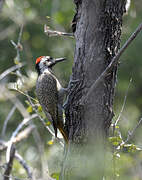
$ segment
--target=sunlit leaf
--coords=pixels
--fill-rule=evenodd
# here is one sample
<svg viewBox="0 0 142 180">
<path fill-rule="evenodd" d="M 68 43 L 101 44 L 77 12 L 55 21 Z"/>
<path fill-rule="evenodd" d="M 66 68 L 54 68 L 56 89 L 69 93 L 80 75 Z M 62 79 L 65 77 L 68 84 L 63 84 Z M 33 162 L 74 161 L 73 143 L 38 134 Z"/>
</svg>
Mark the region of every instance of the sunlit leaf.
<svg viewBox="0 0 142 180">
<path fill-rule="evenodd" d="M 27 110 L 30 114 L 33 110 L 32 106 L 29 106 L 27 109 Z"/>
<path fill-rule="evenodd" d="M 57 179 L 55 180 L 59 180 L 59 177 L 60 173 L 52 173 L 51 177 Z"/>
<path fill-rule="evenodd" d="M 51 124 L 51 122 L 49 120 L 46 124 L 46 126 L 52 125 Z"/>
<path fill-rule="evenodd" d="M 38 112 L 42 112 L 42 107 L 40 106 L 38 106 Z"/>
<path fill-rule="evenodd" d="M 53 145 L 54 141 L 53 143 L 53 140 L 51 140 L 46 143 L 49 145 Z"/>
</svg>

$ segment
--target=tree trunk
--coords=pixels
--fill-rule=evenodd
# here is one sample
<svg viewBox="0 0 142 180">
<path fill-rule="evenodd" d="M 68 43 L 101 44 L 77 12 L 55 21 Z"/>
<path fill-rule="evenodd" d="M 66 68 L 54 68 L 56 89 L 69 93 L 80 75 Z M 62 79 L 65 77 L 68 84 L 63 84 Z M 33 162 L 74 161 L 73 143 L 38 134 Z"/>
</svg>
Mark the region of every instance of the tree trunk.
<svg viewBox="0 0 142 180">
<path fill-rule="evenodd" d="M 89 91 L 97 78 L 98 78 L 108 65 L 119 49 L 120 45 L 120 39 L 123 13 L 125 12 L 125 8 L 126 0 L 74 0 L 76 7 L 76 13 L 73 20 L 73 30 L 75 35 L 76 43 L 72 76 L 72 82 L 70 86 L 70 90 L 67 104 L 65 109 L 66 119 L 66 127 L 69 138 L 69 143 L 65 157 L 61 177 L 60 179 L 68 180 L 69 179 L 77 180 L 82 179 L 95 179 L 97 180 L 102 179 L 103 175 L 104 159 L 103 152 L 105 145 L 105 137 L 107 137 L 113 114 L 112 108 L 113 104 L 114 92 L 116 81 L 116 77 L 117 65 L 115 65 L 102 81 L 99 82 L 95 88 Z"/>
</svg>

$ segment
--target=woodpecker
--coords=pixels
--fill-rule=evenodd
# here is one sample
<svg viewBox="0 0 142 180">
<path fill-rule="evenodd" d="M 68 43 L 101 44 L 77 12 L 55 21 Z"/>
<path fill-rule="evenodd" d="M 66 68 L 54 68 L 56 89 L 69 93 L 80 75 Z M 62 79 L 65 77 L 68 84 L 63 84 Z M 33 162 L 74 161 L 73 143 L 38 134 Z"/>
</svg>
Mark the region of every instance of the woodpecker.
<svg viewBox="0 0 142 180">
<path fill-rule="evenodd" d="M 55 133 L 55 137 L 57 137 L 57 129 L 59 129 L 59 130 L 63 136 L 66 143 L 68 142 L 68 139 L 64 129 L 63 114 L 63 101 L 65 93 L 65 90 L 61 85 L 58 80 L 53 73 L 52 68 L 54 65 L 65 60 L 65 58 L 61 58 L 55 59 L 49 56 L 41 56 L 36 59 L 36 69 L 38 73 L 38 76 L 36 84 L 36 91 L 37 97 L 47 117 L 50 115 L 51 118 L 49 119 L 51 122 L 53 126 Z"/>
</svg>

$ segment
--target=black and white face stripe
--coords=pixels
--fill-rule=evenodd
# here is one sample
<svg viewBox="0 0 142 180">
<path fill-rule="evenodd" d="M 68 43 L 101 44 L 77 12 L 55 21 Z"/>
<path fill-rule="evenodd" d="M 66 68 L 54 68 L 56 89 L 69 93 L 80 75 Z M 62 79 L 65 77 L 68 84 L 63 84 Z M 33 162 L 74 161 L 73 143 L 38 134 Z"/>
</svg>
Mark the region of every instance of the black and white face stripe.
<svg viewBox="0 0 142 180">
<path fill-rule="evenodd" d="M 36 64 L 36 69 L 38 73 L 39 74 L 40 74 L 46 69 L 47 69 L 51 70 L 54 65 L 59 62 L 61 62 L 65 60 L 65 58 L 59 58 L 55 59 L 49 56 L 42 56 L 38 58 L 37 57 Z"/>
<path fill-rule="evenodd" d="M 54 63 L 55 63 L 53 58 L 49 56 L 42 56 L 38 58 L 37 57 L 36 64 L 36 69 L 39 75 L 40 74 L 45 70 L 45 69 L 50 68 L 52 67 Z"/>
</svg>

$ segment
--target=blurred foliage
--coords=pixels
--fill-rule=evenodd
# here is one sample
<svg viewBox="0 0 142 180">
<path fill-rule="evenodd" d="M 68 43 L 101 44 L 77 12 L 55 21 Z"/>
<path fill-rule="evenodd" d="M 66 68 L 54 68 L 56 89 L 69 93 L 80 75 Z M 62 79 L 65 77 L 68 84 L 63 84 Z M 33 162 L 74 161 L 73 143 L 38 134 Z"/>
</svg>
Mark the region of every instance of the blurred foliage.
<svg viewBox="0 0 142 180">
<path fill-rule="evenodd" d="M 47 24 L 51 29 L 60 31 L 71 32 L 71 22 L 75 11 L 73 1 L 59 0 L 34 0 L 26 0 L 22 1 L 16 0 L 6 0 L 1 13 L 0 32 L 0 63 L 0 74 L 15 64 L 14 60 L 16 56 L 16 50 L 9 40 L 17 42 L 21 25 L 24 25 L 21 43 L 23 47 L 23 50 L 20 54 L 21 62 L 26 62 L 26 66 L 21 71 L 24 84 L 22 88 L 24 91 L 27 90 L 31 96 L 35 97 L 35 81 L 37 76 L 34 69 L 36 57 L 43 55 L 49 55 L 55 57 L 66 57 L 67 61 L 55 67 L 55 72 L 64 86 L 67 86 L 72 66 L 75 42 L 73 38 L 61 37 L 48 37 L 44 32 L 44 24 Z M 138 149 L 142 147 L 141 138 L 141 132 L 142 128 L 137 129 L 131 143 L 124 147 L 122 151 L 118 153 L 116 149 L 122 141 L 122 139 L 126 139 L 129 130 L 136 126 L 138 120 L 142 114 L 142 87 L 141 83 L 142 75 L 142 60 L 141 62 L 142 53 L 141 49 L 142 45 L 142 32 L 138 36 L 129 47 L 121 58 L 118 73 L 118 81 L 117 83 L 114 107 L 115 115 L 114 120 L 116 120 L 122 106 L 125 94 L 129 85 L 130 79 L 132 77 L 132 81 L 128 91 L 126 103 L 119 124 L 119 128 L 118 128 L 122 135 L 122 138 L 117 133 L 109 139 L 111 146 L 115 147 L 114 153 L 108 155 L 108 161 L 112 164 L 111 159 L 115 160 L 116 170 L 116 179 L 127 180 L 137 180 L 142 179 L 141 170 L 142 152 Z M 37 120 L 33 121 L 37 125 L 40 136 L 41 143 L 45 150 L 42 155 L 38 148 L 34 135 L 23 141 L 26 143 L 17 144 L 19 152 L 33 169 L 38 169 L 40 170 L 35 172 L 37 177 L 40 177 L 43 164 L 43 156 L 46 163 L 47 159 L 48 161 L 49 169 L 52 177 L 59 178 L 58 172 L 60 171 L 60 167 L 62 155 L 62 150 L 57 142 L 54 144 L 49 133 L 45 129 Z M 142 17 L 141 8 L 142 10 L 142 4 L 140 0 L 131 1 L 131 5 L 127 13 L 124 17 L 122 32 L 122 40 L 121 44 L 123 44 L 141 21 Z M 12 101 L 5 95 L 6 91 L 3 87 L 3 85 L 7 84 L 11 86 L 13 82 L 17 81 L 17 75 L 13 73 L 1 80 L 0 85 L 1 92 L 0 97 L 0 133 L 4 122 L 13 105 Z M 10 136 L 22 119 L 21 113 L 16 109 L 8 124 L 6 135 L 3 140 L 8 140 Z M 33 112 L 31 105 L 26 102 L 27 98 L 19 93 L 9 91 L 13 93 L 22 103 L 29 114 Z M 14 175 L 22 178 L 25 177 L 25 172 L 16 161 L 14 164 Z M 108 174 L 112 175 L 113 168 L 107 168 Z M 39 106 L 39 112 L 43 115 Z M 4 158 L 0 156 L 1 160 Z"/>
</svg>

